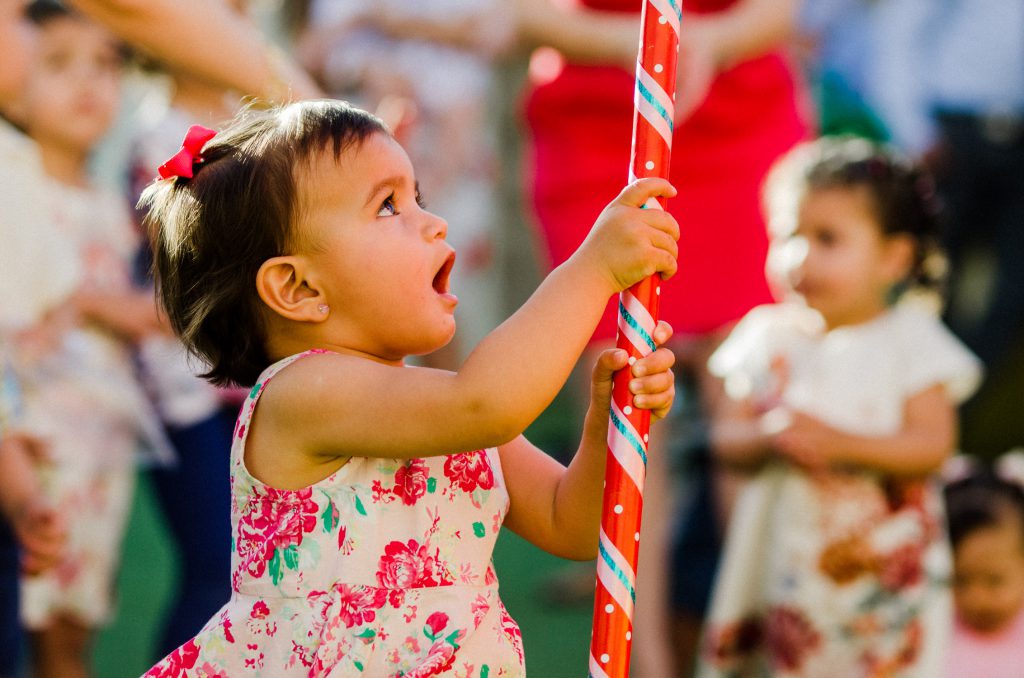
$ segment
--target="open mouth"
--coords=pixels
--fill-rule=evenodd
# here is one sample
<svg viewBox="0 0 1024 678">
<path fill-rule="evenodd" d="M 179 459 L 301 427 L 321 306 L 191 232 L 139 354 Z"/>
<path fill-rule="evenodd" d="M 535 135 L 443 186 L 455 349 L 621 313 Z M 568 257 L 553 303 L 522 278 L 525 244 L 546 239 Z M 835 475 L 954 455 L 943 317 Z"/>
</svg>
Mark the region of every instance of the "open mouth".
<svg viewBox="0 0 1024 678">
<path fill-rule="evenodd" d="M 433 289 L 439 294 L 448 294 L 450 290 L 450 275 L 453 268 L 456 256 L 453 250 L 446 259 L 439 271 L 435 275 L 432 282 Z"/>
</svg>

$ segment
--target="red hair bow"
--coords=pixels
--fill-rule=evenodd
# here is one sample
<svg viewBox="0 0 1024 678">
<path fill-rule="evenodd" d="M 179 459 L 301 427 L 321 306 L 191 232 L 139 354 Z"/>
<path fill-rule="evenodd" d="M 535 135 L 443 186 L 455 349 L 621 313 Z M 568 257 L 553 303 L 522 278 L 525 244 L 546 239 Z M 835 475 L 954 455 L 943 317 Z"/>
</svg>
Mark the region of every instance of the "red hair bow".
<svg viewBox="0 0 1024 678">
<path fill-rule="evenodd" d="M 193 164 L 203 162 L 201 151 L 206 143 L 216 135 L 215 131 L 199 125 L 193 125 L 188 129 L 180 150 L 162 165 L 158 169 L 159 176 L 164 179 L 175 177 L 193 178 Z"/>
</svg>

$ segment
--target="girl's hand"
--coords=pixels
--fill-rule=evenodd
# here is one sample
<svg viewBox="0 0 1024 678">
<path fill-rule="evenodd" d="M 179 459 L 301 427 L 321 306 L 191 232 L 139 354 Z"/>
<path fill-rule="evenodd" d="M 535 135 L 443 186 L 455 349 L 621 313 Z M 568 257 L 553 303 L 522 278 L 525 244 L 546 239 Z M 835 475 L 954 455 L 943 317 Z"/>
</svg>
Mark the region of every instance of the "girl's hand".
<svg viewBox="0 0 1024 678">
<path fill-rule="evenodd" d="M 789 420 L 786 426 L 773 435 L 773 447 L 780 456 L 810 471 L 818 471 L 825 470 L 839 461 L 836 442 L 840 435 L 838 431 L 814 417 L 802 412 L 796 411 L 788 413 Z"/>
<path fill-rule="evenodd" d="M 40 574 L 60 563 L 64 556 L 67 539 L 66 527 L 62 516 L 50 505 L 37 497 L 31 500 L 13 516 L 12 524 L 17 540 L 22 548 L 21 569 L 23 573 L 29 576 Z"/>
<path fill-rule="evenodd" d="M 666 280 L 675 273 L 677 266 L 679 226 L 671 215 L 660 209 L 643 209 L 649 200 L 658 196 L 673 197 L 677 192 L 666 179 L 659 178 L 643 178 L 629 185 L 602 211 L 586 239 L 570 261 L 584 262 L 609 281 L 612 293 L 617 293 L 656 273 Z"/>
<path fill-rule="evenodd" d="M 633 405 L 638 408 L 651 410 L 653 420 L 664 418 L 671 408 L 674 398 L 674 375 L 671 369 L 675 361 L 674 354 L 662 345 L 672 336 L 672 327 L 662 320 L 655 329 L 654 340 L 661 347 L 632 364 L 629 390 L 633 395 Z M 610 408 L 613 374 L 628 365 L 628 353 L 621 349 L 610 349 L 600 354 L 593 371 L 591 412 L 607 412 Z"/>
<path fill-rule="evenodd" d="M 49 311 L 34 325 L 16 333 L 15 338 L 18 348 L 18 358 L 28 364 L 33 364 L 57 351 L 63 342 L 68 332 L 81 325 L 81 319 L 73 296 L 61 305 Z"/>
<path fill-rule="evenodd" d="M 755 387 L 750 399 L 753 410 L 759 414 L 765 414 L 774 410 L 784 411 L 783 402 L 783 395 L 790 381 L 790 371 L 789 362 L 784 355 L 777 355 L 771 360 L 766 380 L 759 387 Z"/>
</svg>

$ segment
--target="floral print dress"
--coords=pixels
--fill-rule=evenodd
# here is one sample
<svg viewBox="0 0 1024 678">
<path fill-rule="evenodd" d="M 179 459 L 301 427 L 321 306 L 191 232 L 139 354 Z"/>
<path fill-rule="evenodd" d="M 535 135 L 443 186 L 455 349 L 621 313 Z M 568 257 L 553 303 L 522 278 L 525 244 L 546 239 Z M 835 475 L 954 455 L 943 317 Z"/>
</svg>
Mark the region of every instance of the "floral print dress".
<svg viewBox="0 0 1024 678">
<path fill-rule="evenodd" d="M 808 677 L 833 678 L 927 678 L 944 675 L 944 653 L 953 619 L 949 586 L 951 563 L 938 487 L 930 479 L 890 479 L 862 468 L 811 473 L 781 462 L 770 462 L 743 489 L 734 507 L 701 650 L 700 678 Z M 968 397 L 981 375 L 978 360 L 929 314 L 899 307 L 865 324 L 825 331 L 817 315 L 800 306 L 762 306 L 745 317 L 710 360 L 709 368 L 725 379 L 727 392 L 759 401 L 775 393 L 779 406 L 807 412 L 836 428 L 865 435 L 887 435 L 899 429 L 906 399 L 932 386 L 943 384 L 954 402 Z"/>
<path fill-rule="evenodd" d="M 451 676 L 481 678 L 525 675 L 520 630 L 501 602 L 491 555 L 509 504 L 496 448 L 420 459 L 353 458 L 326 479 L 300 490 L 277 490 L 258 481 L 245 468 L 243 454 L 249 423 L 261 393 L 277 372 L 311 351 L 281 360 L 263 373 L 242 408 L 232 449 L 232 598 L 197 635 L 146 673 L 146 677 L 233 678 L 258 675 L 267 678 L 344 676 L 401 677 Z"/>
</svg>

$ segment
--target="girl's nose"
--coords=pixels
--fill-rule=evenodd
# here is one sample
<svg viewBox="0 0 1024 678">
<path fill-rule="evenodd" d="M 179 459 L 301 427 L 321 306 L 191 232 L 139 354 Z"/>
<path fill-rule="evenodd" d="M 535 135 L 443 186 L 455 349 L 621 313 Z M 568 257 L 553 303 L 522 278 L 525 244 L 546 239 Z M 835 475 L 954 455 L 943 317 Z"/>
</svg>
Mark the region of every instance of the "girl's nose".
<svg viewBox="0 0 1024 678">
<path fill-rule="evenodd" d="M 425 233 L 428 239 L 445 239 L 447 235 L 448 227 L 446 220 L 430 212 L 424 212 L 426 217 L 425 226 Z"/>
</svg>

